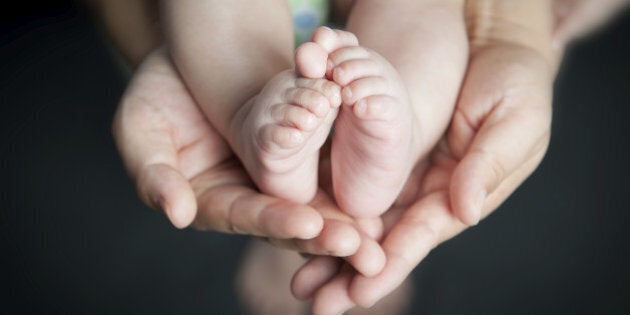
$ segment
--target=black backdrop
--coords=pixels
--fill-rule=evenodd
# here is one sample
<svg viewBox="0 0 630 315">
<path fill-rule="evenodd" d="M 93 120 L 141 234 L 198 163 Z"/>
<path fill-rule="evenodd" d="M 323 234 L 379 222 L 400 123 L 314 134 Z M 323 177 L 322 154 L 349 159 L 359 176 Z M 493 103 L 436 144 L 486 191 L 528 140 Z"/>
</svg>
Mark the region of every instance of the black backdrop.
<svg viewBox="0 0 630 315">
<path fill-rule="evenodd" d="M 231 284 L 245 238 L 175 229 L 159 214 L 145 208 L 139 203 L 117 157 L 109 131 L 111 117 L 125 84 L 125 77 L 116 66 L 100 33 L 84 10 L 61 1 L 35 7 L 24 4 L 20 8 L 2 13 L 0 40 L 0 300 L 0 309 L 20 313 L 180 313 L 241 314 Z M 436 249 L 414 273 L 417 285 L 412 314 L 630 314 L 630 216 L 625 199 L 630 197 L 630 153 L 628 116 L 630 100 L 630 13 L 603 31 L 571 48 L 557 82 L 554 104 L 553 136 L 548 154 L 537 172 L 490 218 Z"/>
</svg>

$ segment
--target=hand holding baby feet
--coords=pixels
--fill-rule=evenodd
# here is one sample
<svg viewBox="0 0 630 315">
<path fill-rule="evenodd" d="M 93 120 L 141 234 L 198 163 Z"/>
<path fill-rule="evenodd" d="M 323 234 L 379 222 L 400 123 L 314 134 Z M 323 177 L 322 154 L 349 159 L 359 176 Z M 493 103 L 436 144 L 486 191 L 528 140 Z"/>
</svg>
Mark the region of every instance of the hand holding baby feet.
<svg viewBox="0 0 630 315">
<path fill-rule="evenodd" d="M 233 143 L 234 148 L 254 182 L 262 192 L 299 203 L 308 203 L 314 196 L 317 189 L 317 172 L 319 157 L 319 150 L 328 136 L 340 103 L 340 90 L 336 84 L 324 79 L 316 79 L 300 78 L 292 69 L 280 73 L 270 80 L 260 93 L 252 98 L 236 113 L 231 125 L 233 133 L 238 135 Z"/>
<path fill-rule="evenodd" d="M 379 216 L 391 206 L 399 194 L 416 161 L 420 151 L 418 124 L 413 108 L 405 87 L 396 69 L 384 58 L 372 50 L 359 46 L 355 36 L 348 32 L 323 28 L 319 28 L 312 37 L 323 49 L 328 50 L 327 77 L 342 87 L 341 93 L 343 105 L 335 122 L 331 155 L 333 185 L 336 201 L 343 210 L 356 217 L 370 217 Z"/>
</svg>

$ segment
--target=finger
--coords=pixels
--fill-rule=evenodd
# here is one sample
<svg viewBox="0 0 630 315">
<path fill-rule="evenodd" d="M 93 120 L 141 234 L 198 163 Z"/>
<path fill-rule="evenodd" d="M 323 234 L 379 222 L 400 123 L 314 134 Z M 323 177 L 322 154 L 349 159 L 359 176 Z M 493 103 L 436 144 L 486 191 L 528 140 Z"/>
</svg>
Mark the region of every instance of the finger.
<svg viewBox="0 0 630 315">
<path fill-rule="evenodd" d="M 324 219 L 324 227 L 320 234 L 312 240 L 296 240 L 274 241 L 280 246 L 284 246 L 295 250 L 318 255 L 332 255 L 346 258 L 358 272 L 369 275 L 377 274 L 384 265 L 385 255 L 375 238 L 361 229 L 365 228 L 367 232 L 378 236 L 382 229 L 382 225 L 379 220 L 362 220 L 359 226 L 354 219 L 339 210 L 335 203 L 322 191 L 320 191 L 310 203 Z"/>
<path fill-rule="evenodd" d="M 275 245 L 279 247 L 309 254 L 342 257 L 354 267 L 358 272 L 367 276 L 372 276 L 378 274 L 383 268 L 385 264 L 385 254 L 379 244 L 373 238 L 366 234 L 357 230 L 354 226 L 348 223 L 329 219 L 325 219 L 324 227 L 318 236 L 310 240 L 288 239 L 269 240 Z M 309 273 L 308 268 L 304 268 L 305 272 Z"/>
<path fill-rule="evenodd" d="M 135 183 L 136 189 L 141 200 L 152 208 L 163 211 L 175 227 L 182 228 L 188 226 L 195 217 L 197 206 L 194 193 L 188 181 L 176 167 L 173 147 L 155 138 L 162 138 L 166 136 L 152 135 L 141 130 L 136 130 L 132 127 L 124 126 L 116 137 L 121 156 L 127 167 L 128 172 Z M 134 136 L 124 136 L 132 133 Z"/>
<path fill-rule="evenodd" d="M 127 89 L 114 119 L 113 132 L 117 147 L 127 170 L 135 185 L 141 200 L 146 204 L 154 208 L 162 210 L 176 227 L 182 228 L 190 224 L 196 214 L 196 203 L 192 189 L 177 167 L 177 161 L 176 146 L 172 143 L 168 127 L 154 128 L 147 123 L 147 117 L 152 117 L 151 109 L 142 103 L 142 96 L 152 92 L 153 85 L 143 83 L 145 67 L 141 67 Z"/>
<path fill-rule="evenodd" d="M 382 244 L 384 250 L 386 254 L 386 264 L 382 272 L 374 277 L 367 277 L 360 275 L 355 276 L 350 285 L 350 298 L 358 305 L 364 307 L 370 307 L 401 285 L 410 273 L 430 251 L 437 245 L 443 231 L 447 226 L 456 225 L 461 225 L 450 213 L 448 198 L 446 192 L 438 192 L 427 196 L 415 204 L 411 206 L 386 237 Z"/>
<path fill-rule="evenodd" d="M 138 193 L 142 201 L 155 208 L 163 211 L 175 227 L 179 228 L 183 228 L 191 224 L 195 217 L 197 204 L 193 191 L 187 179 L 177 170 L 171 166 L 166 164 L 154 164 L 146 167 L 140 172 L 137 181 Z"/>
<path fill-rule="evenodd" d="M 549 141 L 549 133 L 543 141 L 543 145 L 526 161 L 521 164 L 517 169 L 512 172 L 510 176 L 504 179 L 501 183 L 488 197 L 483 209 L 483 217 L 487 216 L 490 212 L 499 207 L 499 205 L 505 201 L 516 189 L 527 178 L 534 172 L 543 159 L 547 150 Z"/>
<path fill-rule="evenodd" d="M 329 282 L 322 287 L 315 293 L 312 304 L 312 311 L 314 315 L 330 315 L 341 314 L 357 305 L 352 300 L 349 295 L 348 287 L 354 275 L 352 269 L 347 266 L 349 268 L 344 268 Z"/>
<path fill-rule="evenodd" d="M 379 217 L 374 218 L 356 218 L 355 221 L 358 228 L 370 238 L 377 241 L 381 239 L 383 232 L 384 227 L 383 224 L 383 220 Z"/>
<path fill-rule="evenodd" d="M 355 228 L 351 225 L 347 223 L 330 219 L 324 219 L 324 226 L 318 236 L 311 239 L 270 239 L 271 243 L 279 247 L 313 255 L 322 255 L 338 257 L 347 257 L 357 252 L 361 244 L 361 237 Z"/>
<path fill-rule="evenodd" d="M 551 116 L 549 100 L 542 98 L 538 100 L 534 98 L 529 101 L 538 105 L 507 108 L 503 113 L 488 117 L 473 139 L 462 159 L 455 169 L 450 181 L 451 203 L 455 215 L 464 223 L 470 225 L 477 224 L 480 220 L 483 206 L 487 197 L 516 169 L 544 146 L 550 127 Z"/>
<path fill-rule="evenodd" d="M 359 275 L 354 278 L 350 286 L 350 299 L 363 307 L 370 307 L 399 286 L 409 274 L 432 249 L 440 243 L 463 231 L 466 227 L 450 214 L 449 201 L 445 193 L 438 192 L 424 198 L 407 210 L 388 234 L 382 245 L 386 253 L 386 264 L 381 274 L 371 278 Z M 523 164 L 495 190 L 495 193 L 490 195 L 483 214 L 486 215 L 498 206 L 498 200 L 502 200 L 521 183 L 522 179 L 527 177 L 536 167 L 544 154 L 544 150 L 535 155 Z"/>
<path fill-rule="evenodd" d="M 379 243 L 364 233 L 361 233 L 361 240 L 360 245 L 355 253 L 345 259 L 357 272 L 368 277 L 375 276 L 383 270 L 386 262 L 386 256 Z"/>
<path fill-rule="evenodd" d="M 291 289 L 293 294 L 297 299 L 304 300 L 311 298 L 315 292 L 336 275 L 343 262 L 341 259 L 329 256 L 317 256 L 310 259 L 307 263 L 300 267 L 293 277 L 291 283 Z"/>
<path fill-rule="evenodd" d="M 297 238 L 302 239 L 310 239 L 316 237 L 323 228 L 323 220 L 320 214 L 312 207 L 287 201 L 261 194 L 238 182 L 231 184 L 221 182 L 234 180 L 237 175 L 227 172 L 223 175 L 218 172 L 212 172 L 206 179 L 202 176 L 193 180 L 193 186 L 198 187 L 212 187 L 202 192 L 198 197 L 199 209 L 194 224 L 195 228 L 206 230 L 211 230 L 228 233 L 242 234 L 281 239 Z"/>
<path fill-rule="evenodd" d="M 523 181 L 524 179 L 528 178 L 541 162 L 546 152 L 546 146 L 524 163 L 508 177 L 495 189 L 493 193 L 488 196 L 483 208 L 483 217 L 487 216 L 509 197 Z M 467 226 L 460 224 L 455 224 L 446 227 L 440 234 L 440 238 L 437 243 L 441 243 L 457 235 L 467 228 Z"/>
</svg>

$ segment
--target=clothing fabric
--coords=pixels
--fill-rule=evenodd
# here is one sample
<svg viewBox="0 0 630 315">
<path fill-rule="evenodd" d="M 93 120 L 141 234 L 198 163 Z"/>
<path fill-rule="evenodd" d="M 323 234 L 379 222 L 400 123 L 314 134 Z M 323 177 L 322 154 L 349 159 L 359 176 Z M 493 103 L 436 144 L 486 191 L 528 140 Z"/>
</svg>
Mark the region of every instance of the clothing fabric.
<svg viewBox="0 0 630 315">
<path fill-rule="evenodd" d="M 313 31 L 318 27 L 327 23 L 328 19 L 329 7 L 330 5 L 328 0 L 291 0 L 289 2 L 292 14 L 294 27 L 295 45 L 297 46 L 305 42 L 309 41 Z"/>
</svg>

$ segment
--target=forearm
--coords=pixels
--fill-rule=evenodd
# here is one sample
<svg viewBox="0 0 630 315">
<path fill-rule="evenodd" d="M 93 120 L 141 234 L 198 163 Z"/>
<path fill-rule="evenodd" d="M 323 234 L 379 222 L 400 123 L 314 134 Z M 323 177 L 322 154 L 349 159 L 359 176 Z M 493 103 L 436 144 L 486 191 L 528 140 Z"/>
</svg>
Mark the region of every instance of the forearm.
<svg viewBox="0 0 630 315">
<path fill-rule="evenodd" d="M 101 21 L 107 34 L 116 48 L 130 66 L 134 68 L 152 51 L 161 44 L 162 39 L 158 16 L 157 4 L 157 0 L 85 0 L 84 2 L 90 6 Z"/>
<path fill-rule="evenodd" d="M 619 11 L 630 3 L 630 0 L 554 0 L 554 11 L 555 15 L 554 32 L 554 44 L 557 49 L 562 50 L 567 44 L 573 40 L 589 33 L 601 26 L 616 15 Z"/>
<path fill-rule="evenodd" d="M 552 35 L 554 20 L 552 1 L 546 0 L 529 0 L 525 1 L 513 0 L 467 0 L 465 14 L 472 55 L 479 49 L 486 48 L 493 45 L 511 45 L 530 49 L 542 55 L 554 69 L 557 65 L 558 54 L 552 47 Z"/>
<path fill-rule="evenodd" d="M 293 41 L 290 15 L 286 2 L 281 0 L 267 1 L 234 1 L 226 2 L 222 0 L 203 1 L 193 0 L 168 0 L 161 3 L 161 16 L 163 20 L 167 47 L 179 71 L 191 92 L 207 116 L 219 131 L 226 136 L 230 119 L 239 107 L 256 94 L 270 78 L 279 72 L 292 67 Z"/>
</svg>

